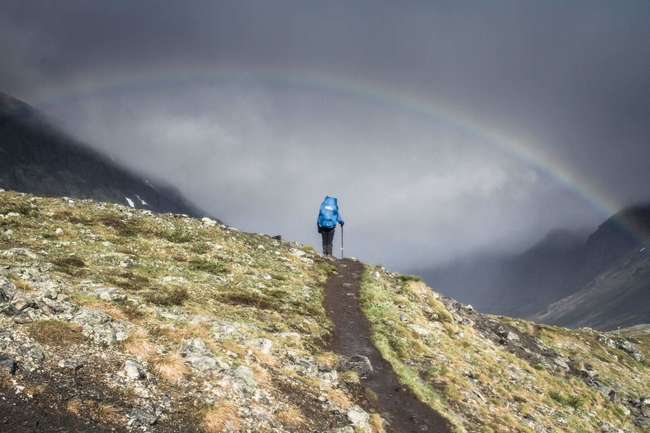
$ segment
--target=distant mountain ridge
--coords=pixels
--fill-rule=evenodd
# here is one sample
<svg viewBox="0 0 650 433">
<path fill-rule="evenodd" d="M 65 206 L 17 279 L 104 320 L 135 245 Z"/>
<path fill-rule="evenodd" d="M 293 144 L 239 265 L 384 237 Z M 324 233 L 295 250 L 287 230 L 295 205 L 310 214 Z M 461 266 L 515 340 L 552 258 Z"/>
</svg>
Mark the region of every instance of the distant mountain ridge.
<svg viewBox="0 0 650 433">
<path fill-rule="evenodd" d="M 625 208 L 599 226 L 598 230 L 589 237 L 585 246 L 584 263 L 581 270 L 581 281 L 586 281 L 579 291 L 553 303 L 544 311 L 529 318 L 534 320 L 556 325 L 571 327 L 587 326 L 607 330 L 611 330 L 650 322 L 650 251 L 647 247 L 650 242 L 650 205 L 641 205 Z"/>
<path fill-rule="evenodd" d="M 422 272 L 425 281 L 437 290 L 466 303 L 471 303 L 481 312 L 519 317 L 550 324 L 572 327 L 585 326 L 608 330 L 650 322 L 650 257 L 646 248 L 650 242 L 650 205 L 638 205 L 625 208 L 601 224 L 595 232 L 588 236 L 563 230 L 550 232 L 544 239 L 524 253 L 516 256 L 480 256 L 458 261 L 444 268 Z"/>
<path fill-rule="evenodd" d="M 121 166 L 109 157 L 72 138 L 54 126 L 34 108 L 15 98 L 0 92 L 0 188 L 49 196 L 66 196 L 82 199 L 91 199 L 128 205 L 134 208 L 147 209 L 160 213 L 169 212 L 189 215 L 194 217 L 211 216 L 184 198 L 178 190 L 167 185 L 161 185 L 156 181 L 151 182 Z"/>
</svg>

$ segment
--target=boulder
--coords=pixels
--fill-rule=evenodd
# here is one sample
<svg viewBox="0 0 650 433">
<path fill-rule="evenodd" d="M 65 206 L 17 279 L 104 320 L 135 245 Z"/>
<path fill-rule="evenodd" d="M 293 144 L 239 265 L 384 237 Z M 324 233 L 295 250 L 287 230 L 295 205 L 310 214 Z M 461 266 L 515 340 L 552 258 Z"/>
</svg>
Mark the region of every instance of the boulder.
<svg viewBox="0 0 650 433">
<path fill-rule="evenodd" d="M 620 340 L 616 340 L 616 347 L 626 352 L 634 359 L 639 362 L 644 362 L 644 356 L 631 342 L 624 340 L 618 339 Z"/>
<path fill-rule="evenodd" d="M 339 358 L 338 371 L 340 372 L 353 371 L 357 373 L 359 377 L 363 379 L 367 379 L 371 378 L 374 373 L 374 370 L 369 359 L 365 356 L 359 355 L 348 356 L 342 356 Z"/>
<path fill-rule="evenodd" d="M 68 369 L 73 371 L 77 371 L 81 369 L 84 365 L 80 361 L 68 359 L 63 359 L 59 361 L 58 366 L 63 369 Z"/>
<path fill-rule="evenodd" d="M 127 360 L 125 363 L 124 370 L 127 376 L 128 377 L 135 380 L 143 380 L 146 376 L 141 366 L 133 361 Z"/>
<path fill-rule="evenodd" d="M 263 354 L 269 354 L 274 343 L 270 340 L 262 338 L 255 338 L 253 339 L 249 339 L 244 342 L 247 346 L 252 347 L 258 350 Z"/>
<path fill-rule="evenodd" d="M 103 300 L 111 302 L 122 302 L 126 300 L 126 294 L 121 290 L 117 288 L 109 287 L 102 287 L 94 291 L 94 295 Z"/>
<path fill-rule="evenodd" d="M 6 373 L 10 375 L 16 374 L 15 373 L 17 364 L 16 363 L 12 358 L 2 355 L 4 356 L 0 356 L 0 373 Z"/>
</svg>

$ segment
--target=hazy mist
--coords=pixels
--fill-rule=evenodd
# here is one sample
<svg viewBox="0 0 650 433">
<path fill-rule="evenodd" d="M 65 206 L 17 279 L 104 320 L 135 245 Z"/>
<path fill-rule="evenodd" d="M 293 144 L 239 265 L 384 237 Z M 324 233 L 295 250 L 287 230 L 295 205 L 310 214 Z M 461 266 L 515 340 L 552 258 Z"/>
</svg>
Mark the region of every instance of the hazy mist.
<svg viewBox="0 0 650 433">
<path fill-rule="evenodd" d="M 438 264 L 475 251 L 521 252 L 556 227 L 593 230 L 619 206 L 650 200 L 650 25 L 650 2 L 568 1 L 523 2 L 519 1 L 371 1 L 224 1 L 214 2 L 192 1 L 0 1 L 0 89 L 44 111 L 77 137 L 150 176 L 176 185 L 193 202 L 238 229 L 277 235 L 321 248 L 315 220 L 324 195 L 338 196 L 345 224 L 345 254 L 400 270 Z"/>
</svg>

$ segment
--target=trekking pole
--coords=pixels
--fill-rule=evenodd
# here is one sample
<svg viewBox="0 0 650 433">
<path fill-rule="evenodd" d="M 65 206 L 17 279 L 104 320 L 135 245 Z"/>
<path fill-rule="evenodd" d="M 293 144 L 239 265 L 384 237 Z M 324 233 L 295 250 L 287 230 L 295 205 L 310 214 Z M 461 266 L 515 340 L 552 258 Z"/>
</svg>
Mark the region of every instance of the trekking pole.
<svg viewBox="0 0 650 433">
<path fill-rule="evenodd" d="M 344 253 L 343 244 L 344 237 L 343 236 L 343 225 L 341 225 L 341 258 L 342 260 L 344 256 L 343 253 Z"/>
</svg>

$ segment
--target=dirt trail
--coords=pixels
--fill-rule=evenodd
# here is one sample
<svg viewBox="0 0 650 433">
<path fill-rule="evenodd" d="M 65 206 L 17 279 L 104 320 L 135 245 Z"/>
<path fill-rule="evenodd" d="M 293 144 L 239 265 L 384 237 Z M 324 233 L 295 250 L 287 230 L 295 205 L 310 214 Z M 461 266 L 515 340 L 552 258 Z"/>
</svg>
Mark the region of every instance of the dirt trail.
<svg viewBox="0 0 650 433">
<path fill-rule="evenodd" d="M 372 342 L 370 324 L 362 312 L 359 301 L 360 278 L 364 271 L 363 264 L 350 259 L 336 261 L 337 273 L 330 275 L 326 283 L 324 305 L 335 326 L 332 342 L 332 350 L 339 355 L 362 355 L 368 357 L 374 369 L 374 374 L 370 379 L 362 380 L 362 385 L 376 393 L 377 397 L 376 409 L 389 424 L 386 429 L 390 433 L 420 432 L 451 433 L 452 430 L 448 421 L 428 406 L 418 400 L 409 388 L 399 384 L 397 376 L 388 362 L 384 360 Z"/>
</svg>

